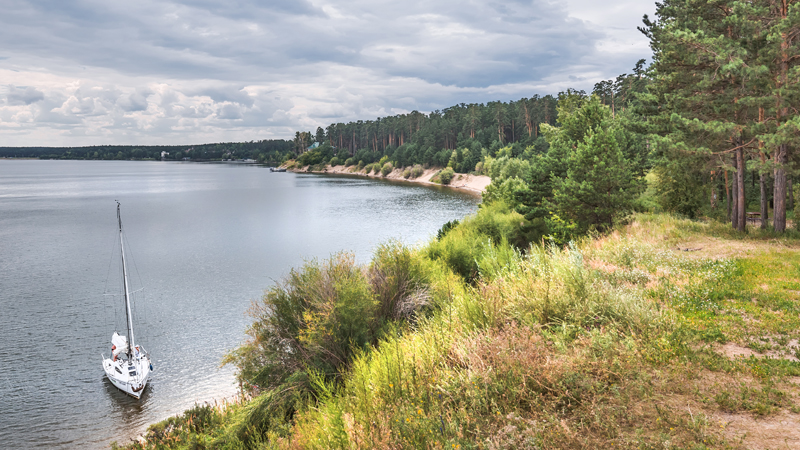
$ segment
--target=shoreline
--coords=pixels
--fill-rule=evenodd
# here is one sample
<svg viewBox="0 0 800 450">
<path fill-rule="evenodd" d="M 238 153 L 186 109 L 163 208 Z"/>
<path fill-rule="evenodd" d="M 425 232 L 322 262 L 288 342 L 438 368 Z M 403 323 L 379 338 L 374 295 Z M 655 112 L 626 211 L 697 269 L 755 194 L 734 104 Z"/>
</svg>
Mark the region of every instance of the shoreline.
<svg viewBox="0 0 800 450">
<path fill-rule="evenodd" d="M 386 176 L 379 174 L 371 173 L 367 174 L 363 170 L 356 170 L 356 166 L 346 167 L 343 165 L 328 166 L 321 171 L 308 170 L 309 166 L 297 168 L 287 169 L 287 171 L 298 173 L 331 174 L 348 175 L 354 175 L 371 178 L 392 180 L 458 189 L 467 191 L 481 196 L 491 181 L 491 177 L 484 175 L 479 175 L 456 173 L 450 184 L 446 185 L 429 181 L 442 169 L 425 169 L 422 175 L 416 178 L 404 178 L 403 173 L 404 169 L 396 168 Z"/>
</svg>

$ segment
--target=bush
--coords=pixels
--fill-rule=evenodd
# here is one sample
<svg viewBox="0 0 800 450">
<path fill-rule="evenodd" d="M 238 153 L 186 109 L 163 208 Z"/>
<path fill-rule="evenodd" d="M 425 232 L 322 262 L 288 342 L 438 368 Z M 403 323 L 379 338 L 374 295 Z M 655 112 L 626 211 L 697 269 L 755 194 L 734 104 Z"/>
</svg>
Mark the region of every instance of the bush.
<svg viewBox="0 0 800 450">
<path fill-rule="evenodd" d="M 449 185 L 452 180 L 454 176 L 454 172 L 452 168 L 449 167 L 444 169 L 437 175 L 442 185 Z"/>
<path fill-rule="evenodd" d="M 346 159 L 345 164 L 346 167 L 348 167 L 352 166 L 356 164 L 355 158 L 353 157 L 349 157 L 351 158 Z"/>
<path fill-rule="evenodd" d="M 459 223 L 459 219 L 454 219 L 454 220 L 446 222 L 437 233 L 437 239 L 440 240 L 452 229 L 456 227 Z"/>
<path fill-rule="evenodd" d="M 478 162 L 475 167 L 475 172 L 478 174 L 482 174 L 484 164 L 481 160 L 481 162 Z"/>
<path fill-rule="evenodd" d="M 381 174 L 385 177 L 393 171 L 393 166 L 391 162 L 386 162 L 380 170 Z"/>
<path fill-rule="evenodd" d="M 368 277 L 377 301 L 378 316 L 382 322 L 402 319 L 413 320 L 421 309 L 427 306 L 430 302 L 428 261 L 414 254 L 412 250 L 395 241 L 377 246 L 368 273 Z"/>
<path fill-rule="evenodd" d="M 379 163 L 373 163 L 372 166 L 372 172 L 377 175 L 378 174 L 380 173 L 381 169 L 381 164 Z"/>
<path fill-rule="evenodd" d="M 411 169 L 410 178 L 415 179 L 422 175 L 424 173 L 424 169 L 421 165 L 417 164 Z"/>
<path fill-rule="evenodd" d="M 359 160 L 358 164 L 357 166 L 359 171 L 363 169 L 365 166 L 365 164 L 363 160 Z"/>
<path fill-rule="evenodd" d="M 317 372 L 327 379 L 336 379 L 345 371 L 356 351 L 376 342 L 375 318 L 376 306 L 366 274 L 356 263 L 353 254 L 340 253 L 323 262 L 309 261 L 299 270 L 292 270 L 284 280 L 265 293 L 260 302 L 253 303 L 249 312 L 255 320 L 247 330 L 248 339 L 243 345 L 227 355 L 223 363 L 234 363 L 239 369 L 237 376 L 245 389 L 256 393 L 281 386 L 291 378 L 293 388 L 308 391 L 311 387 L 308 375 L 309 369 Z"/>
<path fill-rule="evenodd" d="M 338 157 L 334 157 L 329 161 L 329 165 L 331 166 L 335 166 L 340 164 Z"/>
<path fill-rule="evenodd" d="M 411 173 L 411 169 L 406 167 L 402 174 L 403 178 L 407 179 L 410 177 Z"/>
<path fill-rule="evenodd" d="M 435 260 L 441 260 L 455 272 L 468 282 L 472 282 L 477 278 L 480 269 L 479 262 L 487 252 L 495 252 L 495 247 L 510 244 L 519 249 L 526 249 L 529 244 L 525 238 L 521 228 L 522 216 L 512 210 L 503 202 L 496 202 L 481 208 L 475 216 L 464 219 L 460 224 L 453 226 L 443 226 L 438 239 L 430 243 L 426 250 L 429 257 Z"/>
</svg>

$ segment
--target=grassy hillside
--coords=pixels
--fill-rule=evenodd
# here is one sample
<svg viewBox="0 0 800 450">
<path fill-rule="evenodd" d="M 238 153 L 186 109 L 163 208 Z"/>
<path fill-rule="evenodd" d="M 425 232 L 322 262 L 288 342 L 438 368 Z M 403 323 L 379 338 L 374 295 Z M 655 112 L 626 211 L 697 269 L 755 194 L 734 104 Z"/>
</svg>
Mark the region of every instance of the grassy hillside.
<svg viewBox="0 0 800 450">
<path fill-rule="evenodd" d="M 362 268 L 345 255 L 306 264 L 273 289 L 253 308 L 254 322 L 248 343 L 230 356 L 252 399 L 223 406 L 202 405 L 150 428 L 145 441 L 129 448 L 405 448 L 409 449 L 714 448 L 782 448 L 800 446 L 800 251 L 800 241 L 791 235 L 778 238 L 752 229 L 748 235 L 733 234 L 726 225 L 677 219 L 666 215 L 637 215 L 631 223 L 607 234 L 561 248 L 544 243 L 520 251 L 516 227 L 520 216 L 495 203 L 455 227 L 446 229 L 424 248 L 409 249 L 393 242 L 379 248 L 371 264 Z"/>
</svg>

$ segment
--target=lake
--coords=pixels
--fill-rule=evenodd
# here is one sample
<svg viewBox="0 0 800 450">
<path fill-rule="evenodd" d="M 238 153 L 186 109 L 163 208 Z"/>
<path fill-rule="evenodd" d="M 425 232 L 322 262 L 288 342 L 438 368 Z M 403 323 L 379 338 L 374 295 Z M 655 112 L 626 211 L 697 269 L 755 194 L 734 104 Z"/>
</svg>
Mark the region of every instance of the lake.
<svg viewBox="0 0 800 450">
<path fill-rule="evenodd" d="M 446 222 L 477 211 L 478 196 L 452 189 L 354 177 L 269 172 L 265 167 L 225 164 L 175 163 L 160 162 L 0 160 L 0 429 L 0 444 L 6 448 L 105 448 L 112 441 L 123 443 L 144 432 L 149 424 L 177 414 L 199 402 L 219 400 L 236 394 L 233 367 L 218 367 L 223 355 L 242 341 L 249 321 L 245 310 L 268 287 L 309 258 L 325 258 L 341 249 L 353 252 L 359 262 L 368 262 L 375 246 L 393 237 L 411 245 L 429 239 Z M 143 286 L 135 305 L 136 340 L 150 352 L 155 370 L 142 399 L 136 401 L 116 389 L 104 377 L 100 353 L 109 354 L 111 333 L 126 329 L 121 297 L 110 295 L 119 291 L 117 249 L 116 200 L 121 201 L 127 256 L 134 286 Z"/>
</svg>

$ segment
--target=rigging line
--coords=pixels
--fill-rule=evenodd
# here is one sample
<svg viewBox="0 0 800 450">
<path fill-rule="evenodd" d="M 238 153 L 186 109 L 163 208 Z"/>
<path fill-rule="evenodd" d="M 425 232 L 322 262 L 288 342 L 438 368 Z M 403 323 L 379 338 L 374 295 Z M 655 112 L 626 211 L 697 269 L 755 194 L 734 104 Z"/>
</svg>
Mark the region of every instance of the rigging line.
<svg viewBox="0 0 800 450">
<path fill-rule="evenodd" d="M 132 292 L 132 294 L 139 292 L 144 290 L 143 282 L 140 274 L 138 270 L 138 265 L 136 264 L 136 260 L 131 249 L 127 236 L 124 232 L 124 226 L 123 228 L 123 237 L 129 250 L 128 253 L 131 260 L 134 266 L 134 270 L 139 284 L 142 287 L 136 291 Z M 139 302 L 138 300 L 134 302 L 134 307 L 136 316 L 138 317 L 138 309 L 137 305 Z M 143 315 L 146 315 L 147 304 L 143 305 Z M 146 300 L 142 294 L 142 301 L 145 302 Z M 143 322 L 146 323 L 146 316 Z M 149 332 L 149 329 L 144 330 Z"/>
</svg>

